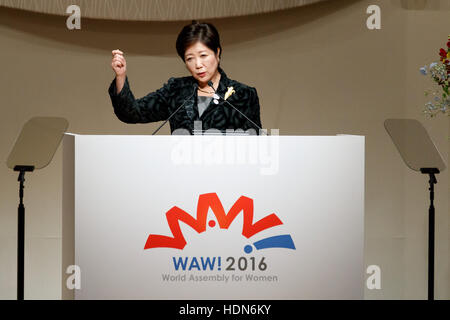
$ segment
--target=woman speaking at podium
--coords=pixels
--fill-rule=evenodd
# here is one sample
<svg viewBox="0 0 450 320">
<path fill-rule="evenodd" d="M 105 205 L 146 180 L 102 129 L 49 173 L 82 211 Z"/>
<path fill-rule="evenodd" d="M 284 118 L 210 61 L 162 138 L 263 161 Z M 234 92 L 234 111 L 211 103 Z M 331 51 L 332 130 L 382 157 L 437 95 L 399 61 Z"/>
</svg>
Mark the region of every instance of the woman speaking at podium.
<svg viewBox="0 0 450 320">
<path fill-rule="evenodd" d="M 171 78 L 159 89 L 139 99 L 135 99 L 126 75 L 126 62 L 123 51 L 113 49 L 111 66 L 116 75 L 109 88 L 109 93 L 116 116 L 125 123 L 144 123 L 160 121 L 169 121 L 172 134 L 192 134 L 198 130 L 219 129 L 223 134 L 229 129 L 236 130 L 241 129 L 251 134 L 258 134 L 261 127 L 259 101 L 256 89 L 228 78 L 220 66 L 220 60 L 222 51 L 218 31 L 212 24 L 193 22 L 182 29 L 176 41 L 177 52 L 185 64 L 191 75 L 187 77 Z"/>
</svg>

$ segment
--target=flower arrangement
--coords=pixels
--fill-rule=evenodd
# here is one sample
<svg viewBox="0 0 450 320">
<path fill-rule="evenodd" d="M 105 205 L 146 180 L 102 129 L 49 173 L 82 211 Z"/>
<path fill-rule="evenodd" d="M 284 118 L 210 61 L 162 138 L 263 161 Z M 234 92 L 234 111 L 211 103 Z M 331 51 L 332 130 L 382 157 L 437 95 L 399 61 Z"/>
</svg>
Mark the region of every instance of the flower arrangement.
<svg viewBox="0 0 450 320">
<path fill-rule="evenodd" d="M 446 50 L 442 48 L 439 50 L 440 62 L 434 62 L 429 65 L 429 67 L 425 66 L 419 69 L 423 75 L 430 75 L 433 81 L 437 83 L 443 90 L 425 90 L 425 96 L 432 96 L 433 100 L 426 103 L 423 112 L 431 117 L 433 117 L 440 112 L 444 114 L 450 115 L 450 95 L 449 90 L 450 68 L 450 36 L 449 34 Z"/>
</svg>

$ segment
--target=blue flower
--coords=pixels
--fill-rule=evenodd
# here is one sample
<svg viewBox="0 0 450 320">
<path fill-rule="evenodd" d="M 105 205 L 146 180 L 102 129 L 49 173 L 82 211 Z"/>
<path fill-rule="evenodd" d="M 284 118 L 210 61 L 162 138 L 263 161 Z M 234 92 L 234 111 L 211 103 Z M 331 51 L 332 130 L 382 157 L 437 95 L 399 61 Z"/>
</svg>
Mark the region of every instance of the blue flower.
<svg viewBox="0 0 450 320">
<path fill-rule="evenodd" d="M 430 69 L 437 65 L 437 64 L 438 63 L 435 62 L 431 63 L 429 67 L 430 67 Z"/>
<path fill-rule="evenodd" d="M 435 106 L 430 102 L 428 102 L 424 105 L 428 108 L 427 109 L 431 111 L 435 109 Z"/>
<path fill-rule="evenodd" d="M 421 67 L 420 70 L 421 74 L 426 75 L 427 75 L 426 65 L 425 67 Z"/>
</svg>

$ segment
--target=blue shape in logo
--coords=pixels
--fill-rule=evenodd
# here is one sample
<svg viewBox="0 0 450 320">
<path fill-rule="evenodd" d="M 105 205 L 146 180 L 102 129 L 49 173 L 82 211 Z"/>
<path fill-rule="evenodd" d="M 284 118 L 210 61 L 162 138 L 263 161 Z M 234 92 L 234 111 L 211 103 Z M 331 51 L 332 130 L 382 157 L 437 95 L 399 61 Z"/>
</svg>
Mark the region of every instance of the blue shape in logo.
<svg viewBox="0 0 450 320">
<path fill-rule="evenodd" d="M 246 245 L 244 248 L 245 253 L 249 254 L 250 253 L 254 250 L 253 249 L 251 245 Z"/>
<path fill-rule="evenodd" d="M 258 241 L 254 243 L 253 244 L 257 250 L 259 250 L 269 248 L 284 248 L 291 249 L 295 250 L 296 249 L 292 239 L 290 235 L 278 235 L 280 236 L 275 236 L 266 238 Z M 247 244 L 244 248 L 244 252 L 248 254 L 252 252 L 253 250 L 252 246 Z"/>
</svg>

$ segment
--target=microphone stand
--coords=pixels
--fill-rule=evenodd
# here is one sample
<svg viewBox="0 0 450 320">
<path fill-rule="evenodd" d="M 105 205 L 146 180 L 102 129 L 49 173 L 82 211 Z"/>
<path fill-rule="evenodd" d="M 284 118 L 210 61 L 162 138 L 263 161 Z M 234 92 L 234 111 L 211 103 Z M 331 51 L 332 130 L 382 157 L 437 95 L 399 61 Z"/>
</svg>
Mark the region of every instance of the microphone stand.
<svg viewBox="0 0 450 320">
<path fill-rule="evenodd" d="M 24 190 L 25 172 L 30 172 L 34 171 L 35 166 L 20 166 L 18 165 L 14 167 L 14 171 L 19 171 L 18 181 L 20 182 L 19 189 L 19 198 L 20 200 L 18 208 L 18 222 L 17 255 L 17 300 L 24 300 L 24 258 L 25 236 L 25 207 L 23 203 Z"/>
<path fill-rule="evenodd" d="M 229 104 L 233 109 L 237 111 L 249 121 L 256 127 L 261 130 L 260 131 L 260 132 L 264 132 L 266 136 L 268 133 L 258 125 L 250 119 L 243 113 L 229 102 L 222 97 L 218 94 L 217 94 L 216 90 L 213 85 L 212 81 L 208 81 L 208 85 L 212 88 L 216 96 L 223 100 L 225 102 Z"/>
<path fill-rule="evenodd" d="M 438 183 L 435 175 L 441 172 L 436 168 L 420 168 L 421 173 L 429 175 L 429 181 L 430 201 L 429 212 L 428 235 L 428 300 L 434 300 L 434 265 L 435 243 L 435 218 L 434 195 L 434 185 Z"/>
<path fill-rule="evenodd" d="M 152 133 L 152 135 L 154 135 L 170 120 L 185 104 L 195 93 L 197 89 L 197 83 L 196 83 L 193 85 L 194 89 L 193 93 L 189 97 L 184 100 L 182 104 L 178 107 L 176 111 L 174 112 Z"/>
</svg>

